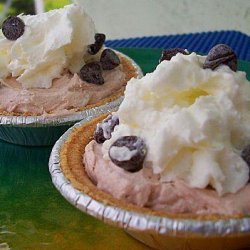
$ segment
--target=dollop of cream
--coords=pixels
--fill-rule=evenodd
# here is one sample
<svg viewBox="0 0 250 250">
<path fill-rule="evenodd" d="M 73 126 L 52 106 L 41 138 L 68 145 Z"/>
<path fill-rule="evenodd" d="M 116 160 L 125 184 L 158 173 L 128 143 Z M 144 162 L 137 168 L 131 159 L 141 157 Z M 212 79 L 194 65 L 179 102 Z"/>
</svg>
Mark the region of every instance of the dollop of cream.
<svg viewBox="0 0 250 250">
<path fill-rule="evenodd" d="M 16 77 L 18 82 L 26 89 L 33 88 L 50 88 L 52 85 L 52 80 L 61 76 L 63 69 L 67 68 L 73 73 L 78 72 L 85 63 L 85 58 L 88 45 L 94 43 L 95 27 L 93 21 L 85 12 L 82 6 L 72 4 L 61 8 L 37 15 L 22 15 L 18 16 L 25 22 L 25 30 L 23 35 L 15 41 L 7 40 L 0 31 L 0 78 L 4 79 L 8 76 Z"/>
<path fill-rule="evenodd" d="M 234 72 L 228 67 L 224 65 L 213 71 L 202 67 L 205 58 L 193 53 L 187 55 L 178 54 L 169 61 L 162 61 L 153 73 L 148 74 L 143 78 L 130 80 L 126 88 L 125 97 L 117 113 L 120 123 L 115 129 L 110 140 L 105 141 L 102 148 L 104 159 L 109 159 L 108 151 L 112 143 L 121 136 L 136 135 L 142 138 L 146 143 L 148 152 L 143 167 L 152 166 L 154 174 L 160 174 L 161 182 L 169 182 L 180 178 L 191 187 L 200 188 L 205 188 L 210 185 L 221 195 L 228 193 L 234 193 L 245 186 L 249 178 L 249 169 L 246 163 L 240 156 L 242 150 L 250 141 L 250 84 L 247 80 L 245 72 Z"/>
</svg>

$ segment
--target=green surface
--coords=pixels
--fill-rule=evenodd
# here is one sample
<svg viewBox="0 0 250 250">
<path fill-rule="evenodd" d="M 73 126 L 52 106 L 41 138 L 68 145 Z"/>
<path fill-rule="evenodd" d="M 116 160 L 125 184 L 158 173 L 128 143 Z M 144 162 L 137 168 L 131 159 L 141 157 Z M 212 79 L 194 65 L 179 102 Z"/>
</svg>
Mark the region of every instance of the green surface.
<svg viewBox="0 0 250 250">
<path fill-rule="evenodd" d="M 52 185 L 48 169 L 48 161 L 51 147 L 25 147 L 17 146 L 0 141 L 0 249 L 3 250 L 6 242 L 11 249 L 49 249 L 53 250 L 62 249 L 122 249 L 148 249 L 147 247 L 133 239 L 121 230 L 103 223 L 79 211 L 68 203 Z M 144 73 L 152 71 L 155 67 L 161 52 L 160 50 L 137 49 L 119 49 L 134 59 L 142 68 Z M 241 62 L 240 67 L 248 71 L 248 76 L 250 76 L 250 63 Z"/>
<path fill-rule="evenodd" d="M 146 49 L 126 48 L 119 48 L 116 50 L 118 50 L 126 54 L 135 60 L 141 67 L 142 68 L 144 73 L 152 72 L 154 70 L 158 63 L 159 59 L 161 55 L 162 49 Z M 249 81 L 250 79 L 250 62 L 242 61 L 238 60 L 238 68 L 239 70 L 247 72 L 247 77 Z"/>
<path fill-rule="evenodd" d="M 16 146 L 8 143 L 0 142 L 0 241 L 0 250 L 6 242 L 11 249 L 73 249 L 141 249 L 147 249 L 146 247 L 129 236 L 121 230 L 103 223 L 79 211 L 68 203 L 52 185 L 47 165 L 51 148 L 49 147 L 26 147 Z"/>
<path fill-rule="evenodd" d="M 6 16 L 11 15 L 18 15 L 22 13 L 27 14 L 35 14 L 35 5 L 34 0 L 12 0 L 12 2 Z M 45 9 L 45 11 L 47 11 L 55 9 L 64 7 L 64 6 L 72 3 L 72 1 L 70 0 L 62 0 L 58 1 L 52 0 L 43 0 Z M 3 11 L 5 3 L 8 1 L 4 0 L 0 0 L 0 12 Z"/>
<path fill-rule="evenodd" d="M 46 12 L 47 11 L 54 9 L 61 8 L 66 5 L 71 4 L 71 1 L 69 0 L 62 0 L 58 1 L 52 0 L 44 0 L 45 8 Z"/>
</svg>

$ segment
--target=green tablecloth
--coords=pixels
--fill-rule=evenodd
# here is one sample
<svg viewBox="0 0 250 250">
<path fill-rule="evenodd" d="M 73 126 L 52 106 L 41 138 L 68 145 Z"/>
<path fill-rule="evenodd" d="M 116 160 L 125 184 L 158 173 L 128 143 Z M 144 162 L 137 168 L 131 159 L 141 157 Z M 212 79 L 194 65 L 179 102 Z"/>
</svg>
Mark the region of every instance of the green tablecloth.
<svg viewBox="0 0 250 250">
<path fill-rule="evenodd" d="M 51 147 L 24 147 L 12 145 L 4 142 L 0 142 L 0 249 L 6 249 L 3 247 L 8 245 L 11 249 L 49 249 L 53 250 L 60 249 L 69 249 L 73 250 L 84 249 L 148 249 L 147 247 L 130 237 L 122 230 L 105 224 L 79 211 L 65 200 L 52 185 L 48 169 L 48 163 Z M 119 49 L 134 59 L 142 68 L 144 73 L 152 71 L 157 64 L 161 51 L 156 49 L 155 50 L 145 49 Z M 240 68 L 248 71 L 248 78 L 250 70 L 250 63 L 240 62 Z"/>
</svg>

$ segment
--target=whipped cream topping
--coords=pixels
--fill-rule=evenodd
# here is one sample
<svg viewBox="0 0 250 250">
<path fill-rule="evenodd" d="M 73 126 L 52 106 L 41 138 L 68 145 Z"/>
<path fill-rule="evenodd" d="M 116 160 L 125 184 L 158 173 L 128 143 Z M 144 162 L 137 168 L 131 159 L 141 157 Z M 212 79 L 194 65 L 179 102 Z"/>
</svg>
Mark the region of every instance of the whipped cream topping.
<svg viewBox="0 0 250 250">
<path fill-rule="evenodd" d="M 52 85 L 52 80 L 61 76 L 63 69 L 68 68 L 73 73 L 78 72 L 85 63 L 85 55 L 87 58 L 87 45 L 94 43 L 95 27 L 93 22 L 90 17 L 86 14 L 82 6 L 72 4 L 60 9 L 53 10 L 48 12 L 37 15 L 19 15 L 25 24 L 25 30 L 23 35 L 15 41 L 7 40 L 0 31 L 0 78 L 4 79 L 8 76 L 16 77 L 18 82 L 26 89 L 33 88 L 50 88 Z"/>
<path fill-rule="evenodd" d="M 125 93 L 125 98 L 117 112 L 120 123 L 115 129 L 110 140 L 105 141 L 102 148 L 104 159 L 109 160 L 108 150 L 113 142 L 122 136 L 136 135 L 142 138 L 146 143 L 148 152 L 143 167 L 151 166 L 155 174 L 160 174 L 160 182 L 169 182 L 180 178 L 191 187 L 200 188 L 205 188 L 209 185 L 213 187 L 220 196 L 226 193 L 234 193 L 245 186 L 249 178 L 249 169 L 246 163 L 240 156 L 242 150 L 250 141 L 250 85 L 244 72 L 234 72 L 227 66 L 220 66 L 214 71 L 202 68 L 205 58 L 193 53 L 189 55 L 176 54 L 171 60 L 160 63 L 154 72 L 140 79 L 133 79 L 129 81 Z"/>
<path fill-rule="evenodd" d="M 98 123 L 97 126 L 97 127 L 101 127 L 101 128 L 103 131 L 103 135 L 105 139 L 110 139 L 111 132 L 110 127 L 111 129 L 113 122 L 114 124 L 116 119 L 117 121 L 118 117 L 115 115 L 110 117 L 112 118 L 110 119 L 106 122 L 102 123 Z"/>
</svg>

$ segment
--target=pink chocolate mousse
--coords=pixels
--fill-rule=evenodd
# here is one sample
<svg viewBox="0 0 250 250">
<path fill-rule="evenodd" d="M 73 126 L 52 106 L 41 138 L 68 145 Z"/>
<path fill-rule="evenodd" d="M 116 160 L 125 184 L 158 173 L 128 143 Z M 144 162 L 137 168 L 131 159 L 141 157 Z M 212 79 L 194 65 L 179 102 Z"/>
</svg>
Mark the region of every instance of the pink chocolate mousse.
<svg viewBox="0 0 250 250">
<path fill-rule="evenodd" d="M 33 115 L 63 115 L 77 111 L 87 105 L 94 104 L 111 95 L 124 87 L 126 75 L 122 69 L 122 65 L 119 65 L 118 67 L 112 70 L 103 71 L 104 84 L 102 85 L 91 84 L 81 80 L 77 74 L 73 75 L 67 72 L 63 74 L 61 78 L 55 79 L 54 78 L 52 87 L 48 89 L 40 89 L 36 88 L 32 89 L 22 89 L 21 84 L 17 82 L 15 78 L 9 78 L 1 82 L 0 87 L 0 111 L 4 112 L 5 111 L 9 113 L 19 113 Z"/>
<path fill-rule="evenodd" d="M 110 161 L 104 160 L 101 147 L 103 146 L 92 140 L 86 147 L 83 159 L 86 171 L 90 178 L 97 186 L 97 188 L 112 195 L 115 198 L 143 207 L 147 207 L 154 210 L 158 210 L 171 213 L 184 213 L 234 215 L 243 214 L 250 214 L 250 184 L 248 184 L 243 188 L 234 194 L 227 194 L 223 196 L 219 196 L 216 191 L 208 188 L 204 189 L 190 188 L 184 181 L 177 179 L 171 182 L 160 182 L 158 176 L 153 173 L 151 167 L 147 166 L 135 173 L 128 172 L 118 167 Z"/>
</svg>

